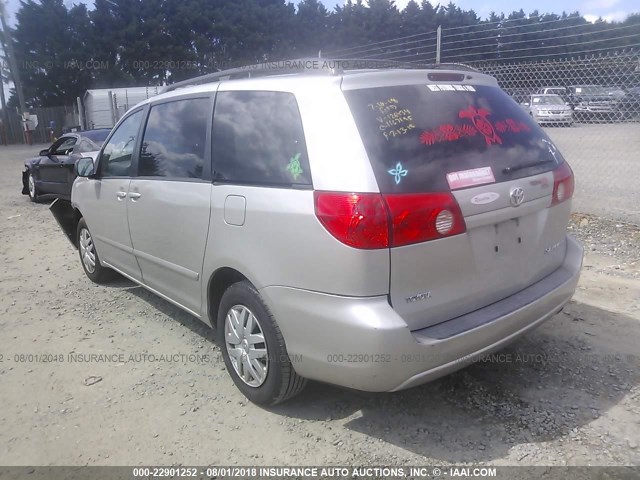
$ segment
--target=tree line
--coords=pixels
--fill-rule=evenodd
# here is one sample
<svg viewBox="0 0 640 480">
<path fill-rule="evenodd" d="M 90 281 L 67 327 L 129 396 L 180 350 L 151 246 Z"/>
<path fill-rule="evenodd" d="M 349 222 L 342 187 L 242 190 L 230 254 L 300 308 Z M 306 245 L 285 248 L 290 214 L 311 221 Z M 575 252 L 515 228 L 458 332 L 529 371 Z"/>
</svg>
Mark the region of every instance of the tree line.
<svg viewBox="0 0 640 480">
<path fill-rule="evenodd" d="M 428 62 L 434 59 L 435 37 L 420 35 L 443 27 L 443 61 L 461 62 L 483 60 L 506 61 L 538 54 L 564 56 L 589 48 L 599 51 L 638 44 L 640 15 L 633 15 L 623 22 L 587 22 L 578 12 L 555 14 L 526 13 L 521 10 L 507 15 L 494 13 L 482 21 L 473 10 L 464 10 L 452 3 L 434 7 L 427 1 L 411 1 L 400 11 L 391 0 L 349 1 L 330 12 L 319 0 L 304 0 L 296 4 L 282 0 L 96 0 L 92 10 L 82 3 L 67 8 L 63 0 L 22 0 L 11 35 L 27 106 L 42 107 L 71 104 L 88 89 L 127 86 L 161 85 L 236 66 L 336 52 L 336 56 L 358 56 Z M 9 99 L 9 107 L 17 104 L 15 94 Z M 370 48 L 344 50 L 357 46 L 371 44 Z M 410 37 L 400 42 L 390 41 L 401 37 Z"/>
</svg>

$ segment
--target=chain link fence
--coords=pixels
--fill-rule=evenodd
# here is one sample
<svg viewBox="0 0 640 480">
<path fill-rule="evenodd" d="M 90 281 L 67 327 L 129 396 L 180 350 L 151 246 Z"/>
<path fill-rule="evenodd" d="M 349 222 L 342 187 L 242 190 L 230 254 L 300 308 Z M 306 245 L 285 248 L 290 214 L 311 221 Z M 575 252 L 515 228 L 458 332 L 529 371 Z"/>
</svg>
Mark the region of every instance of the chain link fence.
<svg viewBox="0 0 640 480">
<path fill-rule="evenodd" d="M 566 35 L 570 28 L 564 21 L 552 21 L 548 32 L 519 30 L 517 35 L 506 22 L 494 25 L 456 29 L 452 31 L 432 32 L 328 52 L 326 56 L 350 59 L 388 61 L 418 66 L 437 63 L 463 63 L 495 77 L 501 87 L 542 126 L 570 163 L 576 175 L 577 186 L 573 205 L 576 212 L 593 214 L 640 225 L 640 24 L 611 27 L 606 40 L 587 25 L 580 26 L 579 34 Z M 498 31 L 491 34 L 486 32 L 490 27 Z"/>
<path fill-rule="evenodd" d="M 577 187 L 574 202 L 574 211 L 595 214 L 633 223 L 640 224 L 640 48 L 631 48 L 612 52 L 587 55 L 575 58 L 506 63 L 491 61 L 470 62 L 470 65 L 496 78 L 501 87 L 515 99 L 546 131 L 570 163 L 576 174 Z"/>
</svg>

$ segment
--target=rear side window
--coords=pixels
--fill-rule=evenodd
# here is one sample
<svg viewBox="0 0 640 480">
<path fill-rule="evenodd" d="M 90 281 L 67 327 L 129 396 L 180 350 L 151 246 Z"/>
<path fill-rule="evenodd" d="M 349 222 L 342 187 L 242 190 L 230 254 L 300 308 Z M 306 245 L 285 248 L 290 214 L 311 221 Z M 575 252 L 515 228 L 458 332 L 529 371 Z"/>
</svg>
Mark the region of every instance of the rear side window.
<svg viewBox="0 0 640 480">
<path fill-rule="evenodd" d="M 57 144 L 54 144 L 53 149 L 53 155 L 68 155 L 73 148 L 77 141 L 77 138 L 73 137 L 65 137 L 65 138 L 58 140 Z"/>
<path fill-rule="evenodd" d="M 84 153 L 93 151 L 97 151 L 100 149 L 100 145 L 97 145 L 91 141 L 87 139 L 83 138 L 74 148 L 74 153 Z"/>
<path fill-rule="evenodd" d="M 95 130 L 85 131 L 81 133 L 82 137 L 87 139 L 99 146 L 103 144 L 107 137 L 110 132 L 110 129 L 99 129 Z"/>
<path fill-rule="evenodd" d="M 346 91 L 345 96 L 353 114 L 382 192 L 390 193 L 446 191 L 486 183 L 499 182 L 540 173 L 553 169 L 564 160 L 546 135 L 529 116 L 527 112 L 498 87 L 451 85 L 422 85 L 372 88 Z"/>
<path fill-rule="evenodd" d="M 202 178 L 208 121 L 212 107 L 210 98 L 191 98 L 155 105 L 151 107 L 144 134 L 141 148 L 138 172 L 138 176 L 164 177 L 169 178 Z"/>
<path fill-rule="evenodd" d="M 258 184 L 278 186 L 311 185 L 311 179 L 301 119 L 294 94 L 279 92 L 261 92 L 240 91 L 236 92 L 218 92 L 213 123 L 213 156 L 215 180 L 249 184 Z"/>
</svg>

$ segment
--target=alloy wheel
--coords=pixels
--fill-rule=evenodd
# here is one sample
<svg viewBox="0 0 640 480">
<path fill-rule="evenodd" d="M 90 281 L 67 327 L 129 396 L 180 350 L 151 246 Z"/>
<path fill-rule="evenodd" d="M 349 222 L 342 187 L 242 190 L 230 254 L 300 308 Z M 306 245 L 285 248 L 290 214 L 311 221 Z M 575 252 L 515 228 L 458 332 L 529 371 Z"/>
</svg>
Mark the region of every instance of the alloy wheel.
<svg viewBox="0 0 640 480">
<path fill-rule="evenodd" d="M 80 249 L 80 253 L 85 269 L 90 273 L 94 273 L 96 269 L 96 262 L 95 247 L 91 235 L 87 229 L 83 228 L 80 233 L 79 245 Z"/>
<path fill-rule="evenodd" d="M 28 187 L 30 197 L 35 199 L 36 193 L 35 181 L 32 174 L 29 174 L 28 181 Z"/>
<path fill-rule="evenodd" d="M 234 369 L 240 379 L 246 384 L 254 388 L 262 385 L 266 379 L 269 366 L 267 348 L 262 328 L 258 320 L 252 312 L 245 305 L 234 305 L 227 313 L 225 321 L 225 346 Z"/>
</svg>

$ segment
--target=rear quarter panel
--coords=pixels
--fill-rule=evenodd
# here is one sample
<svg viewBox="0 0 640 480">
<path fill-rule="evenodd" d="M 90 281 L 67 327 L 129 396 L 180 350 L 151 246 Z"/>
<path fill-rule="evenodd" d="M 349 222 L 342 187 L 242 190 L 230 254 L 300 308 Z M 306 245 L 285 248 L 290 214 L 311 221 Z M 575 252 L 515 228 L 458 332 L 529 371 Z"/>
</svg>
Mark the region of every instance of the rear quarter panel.
<svg viewBox="0 0 640 480">
<path fill-rule="evenodd" d="M 387 295 L 389 291 L 389 250 L 360 250 L 344 245 L 327 232 L 315 215 L 313 189 L 280 188 L 214 183 L 212 193 L 210 226 L 203 270 L 204 276 L 203 289 L 207 289 L 207 281 L 219 268 L 230 267 L 242 273 L 259 289 L 269 286 L 284 286 L 338 295 L 355 296 Z M 266 84 L 264 80 L 221 83 L 219 91 L 245 90 L 290 92 L 295 94 L 302 121 L 314 189 L 321 190 L 355 192 L 378 192 L 378 187 L 354 121 L 340 88 L 340 78 L 310 78 L 303 82 L 286 78 Z M 246 202 L 244 222 L 241 226 L 229 224 L 225 219 L 225 204 L 229 195 L 244 197 Z"/>
</svg>

